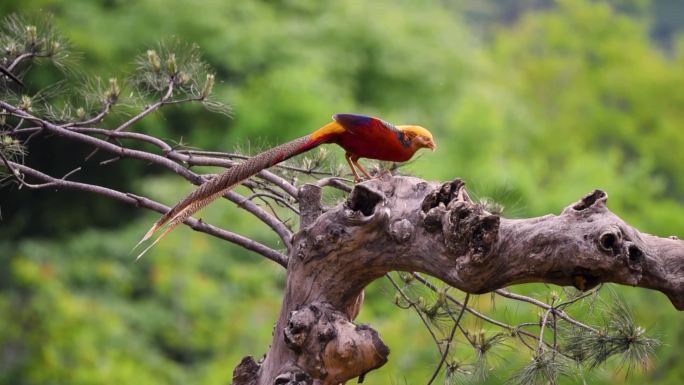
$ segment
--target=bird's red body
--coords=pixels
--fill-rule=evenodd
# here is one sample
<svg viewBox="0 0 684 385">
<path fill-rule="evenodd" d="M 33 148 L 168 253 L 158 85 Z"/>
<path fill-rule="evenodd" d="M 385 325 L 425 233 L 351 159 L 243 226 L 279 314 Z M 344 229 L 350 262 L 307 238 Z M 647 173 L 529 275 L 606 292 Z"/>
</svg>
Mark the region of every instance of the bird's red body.
<svg viewBox="0 0 684 385">
<path fill-rule="evenodd" d="M 356 155 L 360 158 L 366 158 L 386 161 L 399 162 L 403 162 L 409 160 L 414 152 L 400 144 L 396 138 L 392 140 L 388 140 L 386 133 L 371 133 L 361 136 L 344 133 L 335 138 L 332 142 L 338 144 L 348 152 Z M 384 143 L 381 145 L 368 145 L 369 140 L 373 143 Z"/>
<path fill-rule="evenodd" d="M 401 126 L 397 127 L 380 119 L 361 115 L 347 114 L 336 114 L 333 121 L 315 132 L 310 137 L 311 143 L 333 143 L 337 144 L 347 151 L 347 153 L 356 158 L 367 158 L 386 161 L 401 162 L 408 161 L 419 147 L 413 146 L 411 140 L 411 135 L 415 130 L 428 131 L 416 126 Z M 399 128 L 408 128 L 405 132 Z"/>
<path fill-rule="evenodd" d="M 348 152 L 359 158 L 367 158 L 388 161 L 402 162 L 410 159 L 415 151 L 406 136 L 394 126 L 379 119 L 358 115 L 336 114 L 333 123 L 341 126 L 344 130 L 330 135 L 329 142 L 338 144 Z"/>
</svg>

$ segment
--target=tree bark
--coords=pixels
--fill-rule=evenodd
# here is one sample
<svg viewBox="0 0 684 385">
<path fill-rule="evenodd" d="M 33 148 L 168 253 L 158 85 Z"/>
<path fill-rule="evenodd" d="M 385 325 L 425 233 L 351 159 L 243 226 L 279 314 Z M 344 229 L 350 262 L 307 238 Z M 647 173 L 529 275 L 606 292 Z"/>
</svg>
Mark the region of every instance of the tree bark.
<svg viewBox="0 0 684 385">
<path fill-rule="evenodd" d="M 414 271 L 429 274 L 465 292 L 480 294 L 518 283 L 543 282 L 572 286 L 585 291 L 605 281 L 658 290 L 665 293 L 678 310 L 684 310 L 684 242 L 673 237 L 662 238 L 638 232 L 606 208 L 606 192 L 596 190 L 564 209 L 561 214 L 525 219 L 506 219 L 492 213 L 470 199 L 460 178 L 442 185 L 411 177 L 393 177 L 386 174 L 378 178 L 356 185 L 346 201 L 326 211 L 320 206 L 320 189 L 308 187 L 300 189 L 301 230 L 294 236 L 288 266 L 288 277 L 280 314 L 274 329 L 273 338 L 269 351 L 259 363 L 247 356 L 235 369 L 233 379 L 234 385 L 299 384 L 338 385 L 383 365 L 387 360 L 389 351 L 374 330 L 367 326 L 352 323 L 361 305 L 364 287 L 389 271 Z"/>
</svg>

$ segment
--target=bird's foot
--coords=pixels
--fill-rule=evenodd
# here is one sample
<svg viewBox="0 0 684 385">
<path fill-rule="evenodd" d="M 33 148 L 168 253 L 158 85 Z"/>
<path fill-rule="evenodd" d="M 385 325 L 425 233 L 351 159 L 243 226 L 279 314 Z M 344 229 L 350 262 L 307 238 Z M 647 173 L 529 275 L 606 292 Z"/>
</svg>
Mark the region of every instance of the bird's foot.
<svg viewBox="0 0 684 385">
<path fill-rule="evenodd" d="M 370 180 L 377 179 L 383 179 L 390 178 L 393 176 L 390 170 L 384 170 L 382 171 L 371 176 L 372 175 L 367 175 L 363 177 L 355 176 L 354 178 L 354 182 L 355 184 Z"/>
</svg>

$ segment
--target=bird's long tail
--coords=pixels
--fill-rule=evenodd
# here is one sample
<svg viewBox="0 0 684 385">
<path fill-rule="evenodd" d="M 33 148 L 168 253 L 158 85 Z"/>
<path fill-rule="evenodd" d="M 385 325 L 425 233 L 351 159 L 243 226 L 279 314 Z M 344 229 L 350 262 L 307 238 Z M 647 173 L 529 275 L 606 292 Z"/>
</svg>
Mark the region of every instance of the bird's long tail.
<svg viewBox="0 0 684 385">
<path fill-rule="evenodd" d="M 222 196 L 236 185 L 263 170 L 287 159 L 316 147 L 325 141 L 325 137 L 308 135 L 289 142 L 276 146 L 232 167 L 201 185 L 193 192 L 179 202 L 158 220 L 152 226 L 136 246 L 136 248 L 149 239 L 158 231 L 163 230 L 158 237 L 137 256 L 136 261 L 178 225 L 182 223 L 193 214 L 213 201 Z"/>
</svg>

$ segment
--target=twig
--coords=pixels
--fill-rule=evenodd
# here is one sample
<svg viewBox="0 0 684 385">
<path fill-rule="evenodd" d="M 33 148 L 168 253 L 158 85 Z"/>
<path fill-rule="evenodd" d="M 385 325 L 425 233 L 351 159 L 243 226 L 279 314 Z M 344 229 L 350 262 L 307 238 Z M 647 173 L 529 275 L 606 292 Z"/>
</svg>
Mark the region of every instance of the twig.
<svg viewBox="0 0 684 385">
<path fill-rule="evenodd" d="M 477 317 L 485 321 L 500 327 L 510 330 L 514 330 L 515 327 L 494 319 L 486 316 L 483 314 L 467 306 L 467 311 Z M 412 273 L 413 277 L 430 289 L 436 292 L 437 291 L 437 287 L 417 273 Z M 452 296 L 447 294 L 446 298 L 460 307 L 464 305 Z M 534 336 L 536 340 L 536 336 Z"/>
<path fill-rule="evenodd" d="M 17 123 L 10 131 L 12 133 L 16 132 L 22 128 L 20 127 L 24 124 L 25 120 L 24 119 L 20 117 L 18 122 Z"/>
<path fill-rule="evenodd" d="M 23 184 L 24 182 L 19 176 L 15 170 L 11 167 L 10 162 L 0 150 L 0 158 L 10 174 L 10 178 L 14 178 L 18 180 L 20 184 Z M 3 178 L 3 182 L 6 179 L 8 178 Z"/>
<path fill-rule="evenodd" d="M 444 351 L 439 362 L 437 367 L 433 373 L 432 376 L 427 383 L 427 385 L 431 385 L 437 376 L 440 371 L 442 366 L 445 361 L 450 349 L 451 344 L 453 341 L 456 331 L 460 324 L 460 322 L 467 306 L 469 300 L 470 294 L 466 293 L 466 295 L 463 302 L 464 304 L 451 330 L 449 338 Z M 447 306 L 447 310 L 452 317 L 451 312 Z"/>
<path fill-rule="evenodd" d="M 65 180 L 70 176 L 79 171 L 83 168 L 80 167 L 78 167 L 70 171 L 61 178 L 61 180 Z"/>
<path fill-rule="evenodd" d="M 300 215 L 299 209 L 297 209 L 284 199 L 283 198 L 273 194 L 262 192 L 258 193 L 255 193 L 249 196 L 244 198 L 245 201 L 250 201 L 256 198 L 262 197 L 266 197 L 272 199 L 277 203 L 289 209 L 295 213 L 295 214 Z"/>
<path fill-rule="evenodd" d="M 292 246 L 291 242 L 292 234 L 280 219 L 269 214 L 253 202 L 245 200 L 245 197 L 233 191 L 229 191 L 224 196 L 239 207 L 245 209 L 259 219 L 277 233 L 280 237 L 287 249 L 290 250 Z"/>
<path fill-rule="evenodd" d="M 544 333 L 549 314 L 553 313 L 553 308 L 547 310 L 544 314 L 540 324 L 539 342 L 538 349 L 538 353 L 541 354 L 543 350 L 544 342 Z"/>
<path fill-rule="evenodd" d="M 507 298 L 529 303 L 548 311 L 548 310 L 552 311 L 560 318 L 576 326 L 589 331 L 596 332 L 598 331 L 596 329 L 588 325 L 582 323 L 570 317 L 564 312 L 557 308 L 562 305 L 567 305 L 578 300 L 579 298 L 575 299 L 571 302 L 561 304 L 555 308 L 545 303 L 540 301 L 533 298 L 499 289 L 494 292 L 499 295 Z"/>
<path fill-rule="evenodd" d="M 352 187 L 348 186 L 341 181 L 348 181 L 347 179 L 336 177 L 330 177 L 321 179 L 314 184 L 319 187 L 330 186 L 338 189 L 345 192 L 349 193 L 352 191 Z"/>
<path fill-rule="evenodd" d="M 138 114 L 134 116 L 113 130 L 114 132 L 118 132 L 123 131 L 127 129 L 132 125 L 165 104 L 168 99 L 172 96 L 174 87 L 174 83 L 173 79 L 169 81 L 166 92 L 158 101 L 150 105 Z"/>
<path fill-rule="evenodd" d="M 0 65 L 0 73 L 1 73 L 10 79 L 18 84 L 23 87 L 25 87 L 24 83 L 17 77 L 8 69 Z"/>
<path fill-rule="evenodd" d="M 118 156 L 116 157 L 110 158 L 99 162 L 99 165 L 103 166 L 117 161 L 121 159 L 122 158 Z"/>
<path fill-rule="evenodd" d="M 26 145 L 36 136 L 40 135 L 43 131 L 43 128 L 40 129 L 31 134 L 24 140 L 23 144 Z"/>
<path fill-rule="evenodd" d="M 523 335 L 532 338 L 536 341 L 537 337 L 535 334 L 522 330 L 515 326 L 507 324 L 487 316 L 470 307 L 466 307 L 466 311 L 478 318 L 494 325 L 513 332 L 522 337 Z M 412 276 L 427 287 L 436 292 L 438 288 L 417 273 L 412 273 Z M 447 294 L 446 299 L 463 308 L 463 303 L 462 303 L 452 296 Z M 557 352 L 567 357 L 567 355 L 559 351 Z"/>
<path fill-rule="evenodd" d="M 566 301 L 559 304 L 556 308 L 566 307 L 578 301 L 595 294 L 599 291 L 600 291 L 603 286 L 603 282 L 599 286 L 592 290 L 585 292 L 580 295 L 576 296 L 576 297 Z"/>
<path fill-rule="evenodd" d="M 258 190 L 265 191 L 280 197 L 285 200 L 291 200 L 298 203 L 298 197 L 293 197 L 286 193 L 284 193 L 273 187 L 272 183 L 267 183 L 263 180 L 257 179 L 251 179 L 244 182 L 243 181 L 243 185 L 247 186 L 254 192 Z"/>
<path fill-rule="evenodd" d="M 554 310 L 554 312 L 552 312 L 553 326 L 553 344 L 552 357 L 555 358 L 555 356 L 557 349 L 558 336 L 557 330 L 558 332 L 557 325 L 557 314 Z"/>
<path fill-rule="evenodd" d="M 159 100 L 146 108 L 141 112 L 119 126 L 112 131 L 116 132 L 126 130 L 126 129 L 164 104 L 165 101 L 172 95 L 174 82 L 172 78 L 168 84 L 167 91 Z M 92 158 L 100 149 L 96 147 L 85 159 L 86 161 Z"/>
<path fill-rule="evenodd" d="M 167 105 L 180 104 L 190 102 L 203 101 L 206 99 L 205 98 L 201 96 L 199 97 L 190 97 L 183 99 L 179 99 L 167 101 L 163 104 Z"/>
<path fill-rule="evenodd" d="M 13 71 L 16 66 L 22 61 L 26 59 L 34 57 L 39 55 L 32 52 L 26 52 L 16 57 L 13 61 L 6 69 L 9 71 Z"/>
<path fill-rule="evenodd" d="M 429 324 L 421 312 L 416 306 L 415 302 L 412 301 L 403 291 L 389 273 L 386 273 L 385 275 L 391 283 L 400 294 L 405 301 L 407 301 L 409 307 L 415 308 L 414 309 L 427 329 L 434 341 L 440 354 L 443 354 L 442 348 L 440 343 Z"/>
<path fill-rule="evenodd" d="M 62 126 L 64 127 L 81 126 L 85 126 L 100 122 L 110 111 L 111 105 L 109 102 L 105 102 L 103 109 L 96 115 L 90 119 L 78 122 L 73 122 Z"/>
<path fill-rule="evenodd" d="M 173 93 L 173 79 L 171 79 L 164 95 L 156 102 L 150 105 L 138 114 L 134 116 L 113 130 L 114 132 L 121 131 L 125 130 L 136 122 L 148 115 L 154 111 L 158 108 L 164 105 L 164 103 Z M 100 149 L 96 147 L 92 152 L 85 157 L 86 161 L 93 157 Z"/>
</svg>

